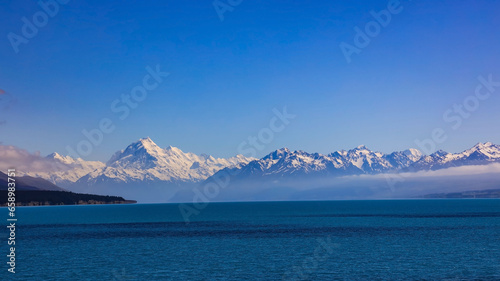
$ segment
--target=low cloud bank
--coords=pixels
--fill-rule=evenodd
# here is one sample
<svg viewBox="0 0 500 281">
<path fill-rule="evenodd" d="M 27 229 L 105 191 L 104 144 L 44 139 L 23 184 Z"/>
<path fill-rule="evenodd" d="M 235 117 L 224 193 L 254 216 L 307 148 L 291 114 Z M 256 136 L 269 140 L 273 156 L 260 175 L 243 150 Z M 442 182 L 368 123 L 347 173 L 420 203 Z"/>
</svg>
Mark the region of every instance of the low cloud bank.
<svg viewBox="0 0 500 281">
<path fill-rule="evenodd" d="M 400 177 L 408 179 L 419 179 L 436 177 L 455 176 L 480 175 L 485 174 L 500 173 L 500 163 L 493 163 L 486 165 L 473 165 L 467 166 L 453 167 L 432 171 L 422 171 L 414 172 L 396 173 L 369 175 L 349 176 L 343 177 L 347 179 L 350 178 L 362 178 L 366 179 L 375 178 Z"/>
<path fill-rule="evenodd" d="M 292 180 L 281 179 L 256 182 L 257 181 L 232 182 L 226 187 L 221 189 L 219 193 L 208 201 L 214 202 L 219 201 L 252 201 L 256 200 L 264 201 L 301 200 L 334 200 L 357 199 L 389 199 L 416 198 L 435 193 L 449 193 L 479 190 L 500 189 L 500 163 L 493 164 L 485 165 L 454 167 L 435 171 L 426 171 L 369 175 L 334 177 L 312 178 L 300 180 L 296 179 Z M 189 202 L 198 198 L 193 192 L 186 191 L 182 193 L 178 193 L 174 200 L 178 202 Z"/>
</svg>

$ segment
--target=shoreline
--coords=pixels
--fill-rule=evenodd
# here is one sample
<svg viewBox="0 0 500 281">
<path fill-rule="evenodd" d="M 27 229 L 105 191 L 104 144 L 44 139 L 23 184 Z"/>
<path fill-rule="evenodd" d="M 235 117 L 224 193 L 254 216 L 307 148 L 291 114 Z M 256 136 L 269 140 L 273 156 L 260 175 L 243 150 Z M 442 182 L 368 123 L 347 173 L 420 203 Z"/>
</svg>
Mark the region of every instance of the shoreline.
<svg viewBox="0 0 500 281">
<path fill-rule="evenodd" d="M 127 200 L 122 197 L 101 195 L 75 193 L 66 191 L 51 191 L 29 190 L 20 190 L 13 192 L 9 192 L 14 194 L 13 196 L 7 197 L 9 193 L 7 190 L 0 190 L 0 207 L 13 207 L 8 205 L 14 203 L 14 206 L 18 207 L 25 206 L 50 206 L 73 205 L 94 205 L 117 204 L 134 204 L 138 202 L 134 200 Z"/>
<path fill-rule="evenodd" d="M 118 205 L 137 204 L 137 200 L 123 200 L 125 201 L 104 202 L 105 201 L 85 202 L 79 202 L 75 204 L 65 204 L 61 203 L 57 204 L 54 204 L 47 202 L 32 201 L 27 203 L 23 202 L 14 202 L 16 203 L 15 207 L 30 207 L 51 206 L 74 206 L 95 205 Z M 10 207 L 5 203 L 0 205 L 0 207 Z"/>
</svg>

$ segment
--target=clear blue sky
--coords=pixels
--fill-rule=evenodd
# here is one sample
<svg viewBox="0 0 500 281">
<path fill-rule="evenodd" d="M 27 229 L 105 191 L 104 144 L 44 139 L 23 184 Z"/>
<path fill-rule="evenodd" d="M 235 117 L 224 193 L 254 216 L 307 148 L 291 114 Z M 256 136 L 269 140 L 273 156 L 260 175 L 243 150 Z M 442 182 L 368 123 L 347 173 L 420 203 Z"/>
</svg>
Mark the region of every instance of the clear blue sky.
<svg viewBox="0 0 500 281">
<path fill-rule="evenodd" d="M 352 55 L 352 63 L 347 63 L 339 46 L 341 42 L 352 44 L 356 26 L 362 28 L 373 19 L 369 12 L 386 9 L 388 1 L 243 1 L 220 20 L 211 1 L 94 1 L 72 0 L 61 6 L 59 12 L 15 53 L 8 38 L 9 31 L 21 35 L 22 17 L 30 19 L 42 8 L 34 1 L 8 1 L 0 6 L 0 87 L 17 101 L 0 111 L 0 142 L 45 154 L 57 151 L 66 154 L 66 145 L 74 146 L 83 138 L 82 129 L 95 129 L 102 118 L 110 118 L 117 127 L 85 159 L 107 160 L 113 153 L 139 138 L 149 136 L 162 147 L 172 145 L 187 151 L 225 157 L 236 154 L 238 144 L 267 126 L 275 108 L 287 107 L 297 117 L 260 152 L 259 157 L 281 147 L 324 153 L 350 148 L 363 144 L 372 149 L 387 152 L 416 146 L 414 140 L 428 138 L 436 126 L 444 129 L 449 139 L 436 147 L 452 152 L 462 151 L 480 141 L 500 142 L 500 87 L 455 131 L 442 117 L 445 111 L 475 92 L 479 75 L 493 74 L 493 80 L 500 81 L 500 32 L 500 1 L 400 1 L 403 8 L 359 54 Z M 141 83 L 148 66 L 158 65 L 170 75 L 123 121 L 110 110 L 111 103 Z"/>
</svg>

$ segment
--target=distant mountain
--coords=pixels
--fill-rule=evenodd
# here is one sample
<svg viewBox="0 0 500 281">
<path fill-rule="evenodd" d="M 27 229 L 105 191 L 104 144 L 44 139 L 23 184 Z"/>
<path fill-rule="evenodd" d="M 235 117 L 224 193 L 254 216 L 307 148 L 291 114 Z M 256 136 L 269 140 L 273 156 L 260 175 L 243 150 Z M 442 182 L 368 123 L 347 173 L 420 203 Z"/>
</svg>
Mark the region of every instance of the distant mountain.
<svg viewBox="0 0 500 281">
<path fill-rule="evenodd" d="M 65 190 L 44 179 L 27 176 L 17 176 L 13 179 L 15 179 L 15 186 L 16 190 L 33 190 L 54 191 L 65 191 Z M 0 172 L 0 190 L 8 190 L 8 176 L 4 173 Z"/>
<path fill-rule="evenodd" d="M 240 167 L 256 159 L 244 157 L 240 155 L 226 159 L 213 157 L 205 154 L 197 155 L 193 153 L 185 153 L 178 148 L 170 146 L 162 149 L 149 138 L 144 138 L 129 145 L 123 150 L 117 152 L 105 163 L 98 161 L 86 161 L 80 158 L 76 159 L 69 156 L 63 156 L 57 153 L 53 153 L 42 159 L 44 164 L 39 171 L 18 171 L 19 175 L 41 178 L 75 192 L 89 193 L 107 195 L 118 195 L 145 201 L 158 200 L 165 200 L 182 187 L 193 186 L 209 177 L 221 169 L 228 167 Z"/>
<path fill-rule="evenodd" d="M 199 155 L 192 153 L 185 153 L 178 148 L 170 146 L 162 149 L 149 138 L 144 138 L 129 145 L 123 150 L 117 152 L 105 163 L 97 161 L 87 161 L 53 153 L 45 158 L 46 167 L 40 172 L 26 171 L 25 175 L 43 178 L 74 192 L 108 195 L 116 195 L 139 200 L 143 202 L 151 202 L 166 201 L 180 188 L 193 186 L 209 177 L 221 169 L 228 167 L 239 167 L 255 159 L 244 157 L 240 155 L 226 159 L 213 157 L 205 154 Z"/>
<path fill-rule="evenodd" d="M 416 149 L 393 152 L 389 154 L 373 151 L 364 146 L 359 146 L 353 149 L 336 151 L 330 154 L 310 153 L 302 151 L 292 151 L 286 148 L 279 149 L 260 159 L 247 158 L 241 155 L 225 159 L 185 152 L 175 147 L 161 148 L 149 138 L 144 138 L 115 153 L 106 163 L 76 159 L 54 153 L 45 158 L 50 165 L 44 172 L 26 172 L 25 175 L 43 178 L 75 192 L 124 196 L 146 202 L 163 202 L 171 199 L 178 191 L 189 197 L 193 197 L 189 190 L 227 175 L 231 175 L 229 192 L 236 192 L 246 185 L 258 189 L 271 188 L 261 198 L 265 198 L 269 194 L 282 194 L 285 189 L 290 193 L 290 186 L 305 186 L 313 188 L 319 181 L 327 191 L 332 182 L 336 185 L 342 185 L 342 181 L 347 177 L 360 177 L 429 171 L 436 171 L 453 167 L 484 165 L 494 163 L 500 163 L 500 146 L 490 143 L 479 143 L 473 147 L 460 153 L 449 153 L 440 150 L 430 155 L 424 155 Z M 374 185 L 382 188 L 388 188 L 384 177 Z M 414 189 L 421 186 L 417 181 L 407 188 Z M 369 182 L 358 182 L 359 186 L 370 187 Z M 461 185 L 467 181 L 453 183 Z M 352 198 L 360 195 L 352 193 Z M 447 178 L 446 183 L 453 182 Z M 430 183 L 426 186 L 437 186 Z M 484 188 L 489 187 L 489 182 Z"/>
<path fill-rule="evenodd" d="M 43 172 L 24 171 L 21 175 L 43 178 L 55 184 L 71 189 L 75 186 L 81 187 L 105 184 L 152 183 L 168 183 L 172 184 L 191 183 L 196 183 L 209 177 L 222 168 L 244 165 L 254 159 L 244 157 L 240 155 L 226 159 L 213 157 L 205 154 L 199 155 L 192 153 L 185 153 L 178 148 L 170 146 L 164 149 L 155 144 L 150 138 L 145 138 L 131 144 L 125 149 L 117 152 L 105 163 L 98 161 L 86 161 L 80 158 L 76 159 L 69 156 L 63 156 L 57 153 L 52 153 L 45 158 L 47 164 Z"/>
<path fill-rule="evenodd" d="M 282 148 L 271 153 L 261 159 L 252 161 L 247 165 L 240 167 L 229 168 L 223 171 L 226 172 L 230 171 L 233 174 L 238 174 L 235 180 L 241 180 L 245 178 L 263 178 L 276 179 L 300 177 L 324 177 L 354 175 L 369 174 L 375 174 L 385 172 L 402 170 L 408 168 L 422 159 L 423 155 L 420 151 L 413 149 L 387 154 L 372 151 L 364 146 L 359 146 L 355 148 L 347 151 L 343 150 L 326 155 L 315 153 L 309 153 L 302 151 L 291 151 L 287 148 Z"/>
<path fill-rule="evenodd" d="M 216 158 L 206 155 L 197 155 L 193 153 L 186 153 L 175 147 L 170 146 L 164 149 L 155 144 L 150 138 L 145 138 L 131 144 L 125 149 L 114 154 L 104 167 L 95 170 L 80 178 L 76 183 L 92 185 L 99 183 L 166 182 L 171 183 L 195 183 L 204 180 L 222 168 L 233 167 L 246 164 L 254 159 L 246 158 L 240 155 L 226 159 L 220 158 Z"/>
<path fill-rule="evenodd" d="M 53 153 L 45 157 L 46 166 L 43 172 L 35 171 L 20 171 L 20 174 L 45 179 L 57 185 L 65 187 L 71 186 L 73 184 L 81 178 L 89 173 L 105 166 L 105 164 L 99 161 L 86 161 L 80 158 L 76 159 L 69 156 L 63 156 L 57 153 Z"/>
<path fill-rule="evenodd" d="M 478 143 L 472 148 L 456 154 L 450 153 L 440 150 L 428 156 L 423 157 L 411 166 L 415 170 L 436 170 L 445 168 L 469 165 L 482 165 L 494 162 L 500 162 L 500 146 L 493 144 L 490 141 L 485 143 Z"/>
<path fill-rule="evenodd" d="M 311 154 L 303 151 L 291 151 L 286 148 L 279 149 L 258 160 L 254 160 L 242 167 L 225 169 L 233 174 L 238 174 L 237 179 L 248 177 L 279 178 L 301 176 L 342 176 L 368 174 L 375 174 L 387 172 L 396 172 L 430 170 L 469 165 L 482 165 L 495 162 L 500 162 L 500 146 L 488 143 L 479 143 L 472 148 L 457 154 L 448 153 L 440 150 L 428 156 L 424 155 L 416 149 L 410 149 L 403 151 L 387 154 L 372 151 L 364 146 L 359 146 L 348 151 L 342 150 L 326 155 L 315 153 Z"/>
</svg>

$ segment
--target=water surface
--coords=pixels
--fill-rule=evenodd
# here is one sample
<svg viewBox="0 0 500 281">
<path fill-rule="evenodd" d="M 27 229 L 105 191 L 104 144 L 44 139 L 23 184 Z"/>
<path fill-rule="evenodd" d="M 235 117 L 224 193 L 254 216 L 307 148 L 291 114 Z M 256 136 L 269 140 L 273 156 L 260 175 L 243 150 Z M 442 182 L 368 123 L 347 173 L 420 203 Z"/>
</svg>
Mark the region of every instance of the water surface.
<svg viewBox="0 0 500 281">
<path fill-rule="evenodd" d="M 500 280 L 500 200 L 396 200 L 389 201 L 262 202 L 252 203 L 211 203 L 197 215 L 191 216 L 189 225 L 185 223 L 176 204 L 157 204 L 33 207 L 18 208 L 17 251 L 16 280 L 303 280 Z M 1 276 L 9 276 L 5 265 Z"/>
</svg>

